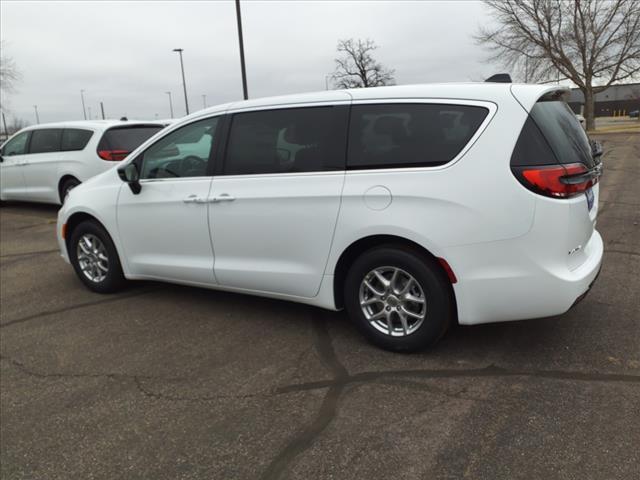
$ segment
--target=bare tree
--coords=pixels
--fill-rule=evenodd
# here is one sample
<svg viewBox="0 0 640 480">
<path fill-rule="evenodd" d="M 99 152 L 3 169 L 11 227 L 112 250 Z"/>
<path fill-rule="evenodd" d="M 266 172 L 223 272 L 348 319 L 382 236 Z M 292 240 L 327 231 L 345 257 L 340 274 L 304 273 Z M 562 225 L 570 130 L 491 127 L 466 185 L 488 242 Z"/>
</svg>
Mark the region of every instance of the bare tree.
<svg viewBox="0 0 640 480">
<path fill-rule="evenodd" d="M 585 102 L 585 116 L 588 129 L 594 129 L 594 96 L 614 82 L 635 78 L 640 71 L 640 8 L 637 0 L 484 0 L 500 25 L 496 28 L 481 28 L 475 39 L 493 50 L 492 58 L 522 74 L 525 81 L 545 81 L 559 79 L 560 75 L 574 82 L 583 93 Z"/>
<path fill-rule="evenodd" d="M 20 118 L 13 117 L 12 122 L 7 126 L 8 134 L 11 135 L 16 132 L 30 125 L 29 124 L 29 123 Z"/>
<path fill-rule="evenodd" d="M 338 41 L 337 50 L 342 56 L 336 59 L 336 68 L 332 76 L 334 84 L 337 88 L 362 88 L 389 85 L 394 85 L 394 70 L 385 68 L 382 64 L 376 61 L 372 56 L 372 52 L 378 48 L 372 40 L 359 40 L 350 39 Z"/>
<path fill-rule="evenodd" d="M 5 93 L 12 92 L 20 78 L 20 74 L 12 58 L 6 55 L 5 56 L 6 46 L 5 42 L 0 42 L 0 89 Z"/>
</svg>

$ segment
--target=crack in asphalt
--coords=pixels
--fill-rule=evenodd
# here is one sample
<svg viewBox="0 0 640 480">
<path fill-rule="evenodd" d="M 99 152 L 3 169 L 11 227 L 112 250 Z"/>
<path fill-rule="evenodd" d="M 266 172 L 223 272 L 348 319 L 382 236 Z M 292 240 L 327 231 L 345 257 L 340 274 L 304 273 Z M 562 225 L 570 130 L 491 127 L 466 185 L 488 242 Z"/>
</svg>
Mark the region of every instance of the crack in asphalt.
<svg viewBox="0 0 640 480">
<path fill-rule="evenodd" d="M 348 387 L 368 385 L 374 383 L 403 386 L 461 400 L 478 402 L 487 400 L 480 398 L 462 395 L 463 390 L 454 393 L 411 379 L 476 378 L 502 378 L 523 377 L 590 382 L 607 382 L 640 383 L 640 375 L 552 370 L 509 369 L 493 365 L 474 369 L 419 369 L 376 371 L 367 371 L 354 374 L 349 373 L 336 354 L 325 316 L 326 312 L 314 309 L 312 314 L 313 346 L 322 364 L 331 374 L 332 379 L 287 385 L 265 391 L 238 395 L 232 394 L 193 397 L 158 393 L 143 385 L 143 380 L 184 381 L 185 377 L 172 379 L 167 377 L 135 375 L 120 373 L 41 373 L 12 358 L 0 355 L 0 360 L 6 361 L 25 374 L 39 378 L 107 378 L 132 380 L 137 390 L 147 398 L 169 401 L 213 401 L 225 399 L 268 398 L 278 395 L 327 389 L 312 422 L 294 434 L 272 460 L 260 478 L 268 480 L 280 479 L 299 456 L 312 447 L 323 432 L 337 417 L 340 401 Z M 88 304 L 83 304 L 72 307 L 79 308 Z M 137 295 L 150 292 L 136 292 Z M 90 304 L 105 303 L 99 301 Z"/>
<path fill-rule="evenodd" d="M 123 373 L 70 373 L 45 373 L 39 372 L 28 367 L 23 363 L 10 357 L 4 355 L 0 355 L 0 361 L 4 361 L 10 364 L 23 373 L 27 375 L 42 379 L 53 378 L 69 379 L 86 378 L 98 378 L 121 379 L 131 379 L 136 380 L 139 378 L 146 378 L 150 379 L 158 377 L 134 375 Z"/>
<path fill-rule="evenodd" d="M 123 294 L 114 297 L 110 297 L 63 307 L 58 309 L 47 310 L 4 322 L 5 323 L 0 324 L 0 329 L 2 329 L 13 325 L 27 322 L 51 315 L 67 312 L 87 307 L 114 302 L 151 293 L 156 289 L 145 289 L 145 290 Z"/>
<path fill-rule="evenodd" d="M 230 399 L 267 398 L 274 395 L 274 391 L 269 391 L 243 394 L 222 394 L 210 396 L 198 396 L 192 397 L 186 396 L 172 395 L 156 392 L 148 388 L 144 387 L 141 381 L 142 377 L 136 377 L 134 379 L 136 387 L 144 396 L 157 400 L 178 401 L 183 401 L 202 402 L 219 400 Z M 163 380 L 167 380 L 166 378 L 156 377 Z"/>
<path fill-rule="evenodd" d="M 21 252 L 8 254 L 0 255 L 0 259 L 27 256 L 31 256 L 49 254 L 54 252 L 58 252 L 61 250 L 57 249 L 53 249 L 49 250 L 45 250 L 28 252 Z"/>
<path fill-rule="evenodd" d="M 604 252 L 607 253 L 614 253 L 627 255 L 634 256 L 640 256 L 640 253 L 638 252 L 626 250 L 612 249 L 605 249 Z"/>
<path fill-rule="evenodd" d="M 310 448 L 321 434 L 335 418 L 337 414 L 339 401 L 346 386 L 349 375 L 347 370 L 339 360 L 335 352 L 330 334 L 324 316 L 324 312 L 313 310 L 312 323 L 314 335 L 314 346 L 322 364 L 331 372 L 333 379 L 328 381 L 323 388 L 328 388 L 323 399 L 313 422 L 293 436 L 284 447 L 271 461 L 269 465 L 260 478 L 267 480 L 280 478 L 298 456 Z"/>
<path fill-rule="evenodd" d="M 508 369 L 492 365 L 477 369 L 422 369 L 379 371 L 368 371 L 350 375 L 336 355 L 326 323 L 318 313 L 312 320 L 314 331 L 314 346 L 322 362 L 333 375 L 332 379 L 285 386 L 276 389 L 276 394 L 282 394 L 323 389 L 327 390 L 315 418 L 311 424 L 294 435 L 273 459 L 260 478 L 264 480 L 273 480 L 281 478 L 298 456 L 310 448 L 321 434 L 336 418 L 341 397 L 348 386 L 370 384 L 375 382 L 386 384 L 397 384 L 410 388 L 418 388 L 449 397 L 470 401 L 485 401 L 484 399 L 464 396 L 400 377 L 429 379 L 444 378 L 470 378 L 491 377 L 496 378 L 523 377 L 594 382 L 617 382 L 640 383 L 640 376 L 621 374 L 613 374 L 594 372 L 576 372 L 556 370 L 547 371 L 518 369 Z"/>
</svg>

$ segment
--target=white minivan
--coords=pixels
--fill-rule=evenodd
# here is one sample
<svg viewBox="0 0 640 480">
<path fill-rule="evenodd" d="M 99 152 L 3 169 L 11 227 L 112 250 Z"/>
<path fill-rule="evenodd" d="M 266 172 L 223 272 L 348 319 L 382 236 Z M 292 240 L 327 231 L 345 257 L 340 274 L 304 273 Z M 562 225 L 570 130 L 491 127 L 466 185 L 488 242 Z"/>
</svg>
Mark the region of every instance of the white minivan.
<svg viewBox="0 0 640 480">
<path fill-rule="evenodd" d="M 25 128 L 8 139 L 0 149 L 0 200 L 16 200 L 57 204 L 62 203 L 69 190 L 92 177 L 114 166 L 114 162 L 120 161 L 143 142 L 162 129 L 167 123 L 109 120 L 41 124 Z"/>
<path fill-rule="evenodd" d="M 595 229 L 601 162 L 577 120 L 561 97 L 566 92 L 560 87 L 495 83 L 469 83 L 384 87 L 314 93 L 233 103 L 204 110 L 181 120 L 136 149 L 123 164 L 73 189 L 57 217 L 60 250 L 85 285 L 96 292 L 115 292 L 126 280 L 149 279 L 297 301 L 329 309 L 345 308 L 357 327 L 376 345 L 401 352 L 433 345 L 452 323 L 474 324 L 560 315 L 586 294 L 600 269 L 604 243 Z"/>
</svg>

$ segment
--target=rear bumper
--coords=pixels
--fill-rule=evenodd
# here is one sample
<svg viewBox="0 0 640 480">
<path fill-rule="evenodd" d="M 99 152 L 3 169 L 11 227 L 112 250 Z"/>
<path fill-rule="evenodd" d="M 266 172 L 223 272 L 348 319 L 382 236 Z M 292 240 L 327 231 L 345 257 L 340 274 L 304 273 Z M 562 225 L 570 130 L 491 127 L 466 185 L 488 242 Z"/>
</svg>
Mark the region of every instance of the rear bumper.
<svg viewBox="0 0 640 480">
<path fill-rule="evenodd" d="M 464 260 L 460 264 L 472 265 L 458 274 L 459 281 L 454 287 L 458 309 L 459 323 L 467 325 L 547 317 L 565 313 L 586 294 L 594 282 L 600 270 L 603 254 L 603 242 L 599 233 L 595 229 L 585 248 L 586 259 L 579 267 L 571 270 L 565 265 L 536 263 L 533 259 L 526 257 L 517 245 L 500 242 L 483 245 L 461 247 L 452 252 L 451 257 Z"/>
</svg>

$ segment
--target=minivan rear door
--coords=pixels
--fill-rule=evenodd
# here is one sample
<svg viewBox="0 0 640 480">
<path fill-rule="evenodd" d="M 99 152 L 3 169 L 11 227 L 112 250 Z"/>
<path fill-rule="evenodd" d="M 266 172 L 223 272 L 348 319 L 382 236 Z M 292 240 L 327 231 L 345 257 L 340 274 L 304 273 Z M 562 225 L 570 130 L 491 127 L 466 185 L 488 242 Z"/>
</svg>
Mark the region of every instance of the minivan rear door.
<svg viewBox="0 0 640 480">
<path fill-rule="evenodd" d="M 340 205 L 340 197 L 344 182 L 348 112 L 348 101 L 341 105 L 314 105 L 235 113 L 229 117 L 230 125 L 224 163 L 218 166 L 212 185 L 209 212 L 211 233 L 215 255 L 215 274 L 219 285 L 245 290 L 284 294 L 305 297 L 314 297 L 319 290 L 330 249 Z"/>
</svg>

